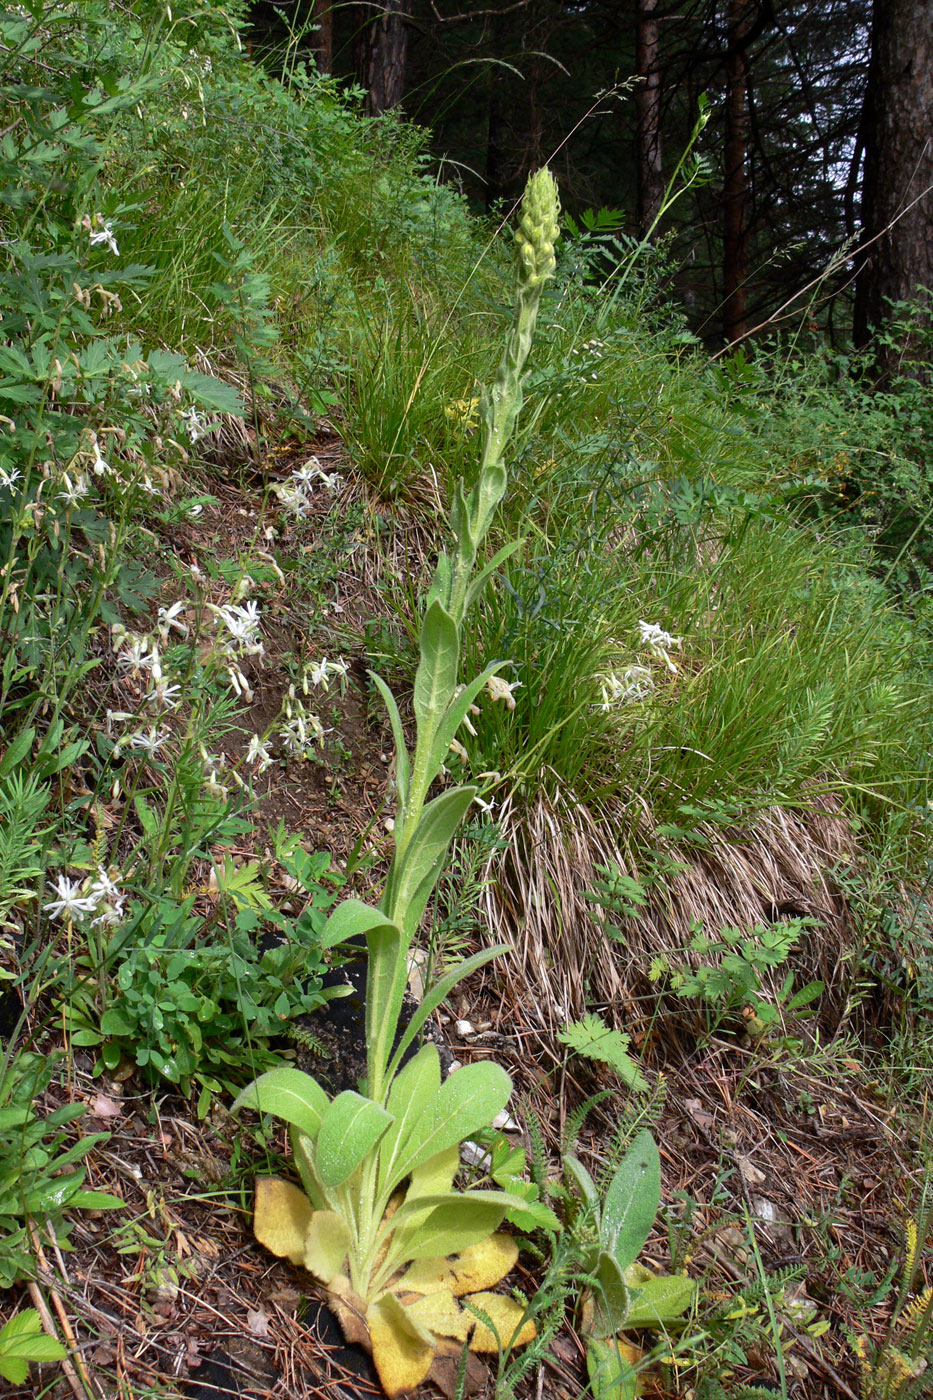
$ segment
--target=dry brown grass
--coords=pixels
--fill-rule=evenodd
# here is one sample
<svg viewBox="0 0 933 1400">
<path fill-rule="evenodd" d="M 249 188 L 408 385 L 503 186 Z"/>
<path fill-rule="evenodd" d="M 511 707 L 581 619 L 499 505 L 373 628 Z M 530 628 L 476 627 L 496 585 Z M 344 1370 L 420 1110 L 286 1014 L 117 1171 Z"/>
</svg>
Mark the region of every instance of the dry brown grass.
<svg viewBox="0 0 933 1400">
<path fill-rule="evenodd" d="M 514 980 L 513 995 L 534 998 L 543 1024 L 553 1026 L 584 1011 L 586 1004 L 604 1004 L 616 1019 L 631 1022 L 641 1000 L 655 1001 L 656 991 L 647 977 L 652 959 L 683 949 L 699 920 L 709 934 L 727 925 L 748 928 L 793 913 L 813 917 L 816 925 L 805 933 L 789 965 L 803 981 L 818 979 L 825 983 L 824 1008 L 831 1013 L 844 1003 L 846 958 L 857 942 L 847 898 L 833 873 L 851 869 L 859 859 L 858 845 L 837 797 L 815 793 L 802 811 L 772 807 L 755 812 L 743 827 L 698 826 L 696 833 L 706 844 L 675 843 L 659 833 L 645 803 L 595 807 L 563 791 L 553 796 L 543 785 L 528 807 L 514 791 L 504 802 L 499 817 L 507 846 L 490 860 L 485 872 L 484 912 L 490 929 L 516 946 L 506 974 Z M 622 941 L 606 938 L 583 892 L 595 888 L 599 865 L 611 864 L 635 880 L 648 883 L 648 903 L 639 916 L 614 918 Z M 661 880 L 648 880 L 647 851 L 673 871 Z"/>
</svg>

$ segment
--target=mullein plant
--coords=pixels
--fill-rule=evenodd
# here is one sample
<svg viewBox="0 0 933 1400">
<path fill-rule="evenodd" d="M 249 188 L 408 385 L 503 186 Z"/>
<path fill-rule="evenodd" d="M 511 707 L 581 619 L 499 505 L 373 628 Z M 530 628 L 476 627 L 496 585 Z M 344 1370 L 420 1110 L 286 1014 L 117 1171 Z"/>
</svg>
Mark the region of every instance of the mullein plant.
<svg viewBox="0 0 933 1400">
<path fill-rule="evenodd" d="M 522 543 L 515 539 L 478 567 L 478 556 L 508 482 L 503 457 L 522 403 L 522 372 L 530 349 L 542 290 L 554 271 L 559 207 L 556 183 L 545 168 L 528 179 L 517 235 L 518 283 L 514 318 L 495 384 L 482 400 L 485 444 L 476 481 L 470 492 L 458 481 L 449 512 L 453 546 L 441 554 L 424 605 L 413 700 L 417 739 L 409 754 L 397 702 L 380 676 L 371 677 L 388 708 L 396 750 L 397 809 L 393 829 L 395 850 L 379 907 L 348 898 L 329 917 L 322 937 L 326 948 L 365 938 L 368 954 L 366 1009 L 367 1077 L 359 1092 L 346 1091 L 331 1099 L 314 1078 L 289 1066 L 260 1075 L 238 1098 L 233 1111 L 248 1107 L 285 1119 L 302 1190 L 280 1178 L 258 1180 L 254 1224 L 256 1237 L 273 1252 L 305 1268 L 325 1285 L 348 1340 L 368 1346 L 386 1394 L 395 1395 L 423 1383 L 439 1358 L 460 1356 L 464 1347 L 493 1353 L 528 1342 L 535 1330 L 520 1302 L 492 1291 L 517 1261 L 516 1241 L 498 1230 L 506 1216 L 556 1229 L 559 1223 L 547 1208 L 506 1191 L 453 1190 L 461 1141 L 489 1126 L 508 1101 L 512 1083 L 503 1068 L 488 1061 L 461 1068 L 442 1083 L 438 1049 L 429 1041 L 410 1054 L 428 1018 L 460 980 L 508 948 L 498 944 L 461 961 L 435 984 L 403 1029 L 400 1020 L 410 948 L 458 827 L 478 793 L 472 783 L 450 787 L 429 801 L 428 795 L 482 690 L 508 701 L 509 687 L 498 674 L 505 662 L 494 662 L 466 685 L 458 681 L 462 623 L 494 572 Z"/>
</svg>

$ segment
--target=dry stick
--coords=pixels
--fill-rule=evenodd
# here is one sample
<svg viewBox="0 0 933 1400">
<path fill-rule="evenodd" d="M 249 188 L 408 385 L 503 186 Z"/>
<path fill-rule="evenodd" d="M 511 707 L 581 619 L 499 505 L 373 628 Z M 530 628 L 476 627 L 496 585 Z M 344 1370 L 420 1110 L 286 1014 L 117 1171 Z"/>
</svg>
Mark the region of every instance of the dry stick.
<svg viewBox="0 0 933 1400">
<path fill-rule="evenodd" d="M 745 340 L 761 331 L 777 320 L 786 309 L 825 279 L 839 265 L 831 261 L 830 265 L 782 304 L 772 315 L 734 340 L 710 357 L 712 363 L 731 351 Z M 863 252 L 882 237 L 933 190 L 932 182 L 913 200 L 902 209 L 887 225 L 871 238 L 858 245 L 840 261 Z"/>
<path fill-rule="evenodd" d="M 87 1400 L 87 1396 L 96 1393 L 63 1305 L 52 1280 L 53 1276 L 34 1225 L 30 1220 L 28 1227 L 37 1260 L 46 1279 L 50 1297 L 58 1317 L 60 1326 L 71 1355 L 61 1358 L 62 1370 L 78 1400 Z M 54 1322 L 36 1281 L 28 1283 L 28 1289 L 38 1311 L 45 1330 L 50 1337 L 58 1340 Z M 97 1387 L 96 1394 L 103 1395 L 102 1391 Z"/>
</svg>

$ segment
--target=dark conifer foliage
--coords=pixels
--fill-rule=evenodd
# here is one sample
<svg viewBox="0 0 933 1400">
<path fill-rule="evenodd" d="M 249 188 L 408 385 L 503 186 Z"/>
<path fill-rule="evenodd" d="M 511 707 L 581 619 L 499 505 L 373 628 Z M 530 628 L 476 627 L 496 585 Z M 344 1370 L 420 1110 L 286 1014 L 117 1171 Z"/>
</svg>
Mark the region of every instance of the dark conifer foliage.
<svg viewBox="0 0 933 1400">
<path fill-rule="evenodd" d="M 529 171 L 547 160 L 560 180 L 565 206 L 577 218 L 586 208 L 619 210 L 618 224 L 634 241 L 649 234 L 667 250 L 668 288 L 681 296 L 693 324 L 711 344 L 740 339 L 833 263 L 810 306 L 811 317 L 833 331 L 851 326 L 854 261 L 839 254 L 856 246 L 864 232 L 872 238 L 931 175 L 933 156 L 920 150 L 933 125 L 930 41 L 933 0 L 596 0 L 361 0 L 333 6 L 327 0 L 295 0 L 292 27 L 308 26 L 307 48 L 318 64 L 363 87 L 371 114 L 395 108 L 432 131 L 431 146 L 446 177 L 458 181 L 477 206 L 491 210 L 517 196 Z M 916 282 L 930 281 L 930 209 L 921 199 L 915 214 L 878 242 L 860 278 L 859 326 L 879 320 L 889 299 L 908 296 Z M 705 92 L 712 115 L 699 145 L 710 173 L 655 221 Z M 871 85 L 868 71 L 873 10 L 877 17 Z M 901 62 L 904 43 L 917 53 Z M 269 27 L 257 5 L 257 24 Z"/>
</svg>

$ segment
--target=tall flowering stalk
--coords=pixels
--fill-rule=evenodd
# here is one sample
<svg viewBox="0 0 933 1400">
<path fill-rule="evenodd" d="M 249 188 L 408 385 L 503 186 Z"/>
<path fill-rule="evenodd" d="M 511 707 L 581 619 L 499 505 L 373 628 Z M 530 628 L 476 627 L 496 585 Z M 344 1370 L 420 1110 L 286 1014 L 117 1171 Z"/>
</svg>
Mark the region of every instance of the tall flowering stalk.
<svg viewBox="0 0 933 1400">
<path fill-rule="evenodd" d="M 379 908 L 349 898 L 331 913 L 323 935 L 325 947 L 364 937 L 368 951 L 366 1018 L 367 1080 L 362 1093 L 346 1091 L 332 1101 L 312 1077 L 290 1067 L 271 1071 L 246 1089 L 236 1104 L 275 1113 L 291 1125 L 292 1148 L 305 1191 L 271 1178 L 258 1184 L 254 1231 L 270 1249 L 309 1269 L 327 1286 L 349 1339 L 369 1344 L 386 1391 L 394 1395 L 423 1381 L 438 1351 L 457 1356 L 466 1340 L 478 1351 L 527 1341 L 535 1331 L 518 1304 L 487 1290 L 506 1274 L 517 1256 L 514 1241 L 495 1232 L 509 1210 L 528 1211 L 528 1202 L 504 1192 L 452 1190 L 461 1141 L 491 1123 L 511 1095 L 511 1080 L 501 1067 L 489 1062 L 464 1067 L 442 1084 L 437 1048 L 426 1042 L 404 1067 L 402 1061 L 430 1015 L 464 976 L 506 949 L 503 945 L 481 951 L 453 968 L 433 987 L 399 1037 L 399 1019 L 407 978 L 407 955 L 457 828 L 478 792 L 473 784 L 456 785 L 429 801 L 427 795 L 479 693 L 504 663 L 494 662 L 465 686 L 459 683 L 461 629 L 467 613 L 496 569 L 522 542 L 514 540 L 478 569 L 477 557 L 508 483 L 502 459 L 521 406 L 523 369 L 530 349 L 542 290 L 554 270 L 559 207 L 555 180 L 543 169 L 527 183 L 518 233 L 518 283 L 514 318 L 495 383 L 483 399 L 484 446 L 477 479 L 469 493 L 458 483 L 449 513 L 453 547 L 441 554 L 425 603 L 413 699 L 417 738 L 409 754 L 397 703 L 383 679 L 372 675 L 389 711 L 396 749 L 397 814 L 394 825 L 395 851 Z M 498 1339 L 455 1303 L 464 1292 L 495 1322 Z M 558 1227 L 552 1213 L 537 1206 L 540 1222 Z"/>
</svg>

